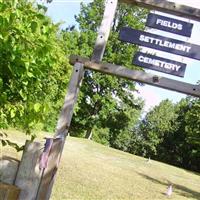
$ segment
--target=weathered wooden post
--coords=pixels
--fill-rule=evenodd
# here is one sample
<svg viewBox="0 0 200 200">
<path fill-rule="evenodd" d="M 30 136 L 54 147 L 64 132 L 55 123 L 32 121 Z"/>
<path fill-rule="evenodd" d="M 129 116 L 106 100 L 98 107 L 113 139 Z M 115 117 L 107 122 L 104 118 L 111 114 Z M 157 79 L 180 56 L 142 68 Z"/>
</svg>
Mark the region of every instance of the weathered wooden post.
<svg viewBox="0 0 200 200">
<path fill-rule="evenodd" d="M 115 15 L 116 10 L 117 8 L 118 0 L 105 0 L 105 8 L 103 18 L 99 29 L 97 39 L 94 48 L 93 55 L 91 60 L 98 62 L 102 60 L 105 49 L 110 32 L 111 28 Z"/>
<path fill-rule="evenodd" d="M 38 192 L 37 200 L 48 200 L 50 197 L 54 181 L 55 176 L 58 166 L 59 161 L 64 147 L 65 139 L 68 133 L 73 113 L 74 106 L 77 100 L 78 96 L 79 89 L 84 75 L 84 71 L 83 64 L 79 62 L 75 62 L 74 68 L 65 100 L 57 125 L 55 137 L 55 146 L 52 147 L 49 158 L 49 163 L 47 167 L 44 172 Z M 105 0 L 105 9 L 103 18 L 94 49 L 94 54 L 93 52 L 92 60 L 99 61 L 102 59 L 103 55 L 110 31 L 111 26 L 113 21 L 118 0 Z"/>
<path fill-rule="evenodd" d="M 52 146 L 51 150 L 49 155 L 47 168 L 45 168 L 41 181 L 40 185 L 38 189 L 37 200 L 47 200 L 50 198 L 51 192 L 53 185 L 59 162 L 64 146 L 66 136 L 67 136 L 72 117 L 73 113 L 73 109 L 76 102 L 81 84 L 83 78 L 84 72 L 83 64 L 76 62 L 74 66 L 67 92 L 62 110 L 57 124 L 55 137 Z"/>
<path fill-rule="evenodd" d="M 200 21 L 200 10 L 196 8 L 183 5 L 173 2 L 166 0 L 119 0 L 119 2 L 124 3 L 130 4 L 131 5 L 135 5 L 149 9 L 154 10 L 160 11 L 166 13 L 172 14 L 178 16 L 195 20 Z"/>
<path fill-rule="evenodd" d="M 18 168 L 20 161 L 11 157 L 7 156 L 2 156 L 0 159 L 0 182 L 1 182 L 9 184 L 14 184 L 15 178 L 16 180 L 16 174 L 18 170 Z"/>
<path fill-rule="evenodd" d="M 43 150 L 43 144 L 38 142 L 34 142 L 26 141 L 25 147 L 19 167 L 14 184 L 20 188 L 21 190 L 19 197 L 19 200 L 35 200 L 40 182 L 42 174 L 42 172 L 39 168 L 39 159 L 41 154 Z"/>
</svg>

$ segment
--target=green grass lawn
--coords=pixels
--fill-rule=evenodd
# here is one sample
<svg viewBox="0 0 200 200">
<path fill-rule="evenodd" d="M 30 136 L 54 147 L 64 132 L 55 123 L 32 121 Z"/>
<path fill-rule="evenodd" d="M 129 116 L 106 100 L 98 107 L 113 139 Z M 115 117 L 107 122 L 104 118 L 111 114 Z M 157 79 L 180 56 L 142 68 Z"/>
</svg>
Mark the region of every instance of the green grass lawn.
<svg viewBox="0 0 200 200">
<path fill-rule="evenodd" d="M 89 140 L 70 137 L 68 137 L 65 146 L 52 194 L 51 200 L 131 200 L 137 200 L 150 199 L 154 200 L 158 199 L 172 199 L 177 200 L 200 199 L 200 175 L 196 173 L 151 160 L 149 163 L 147 159 L 123 152 L 101 145 Z M 2 154 L 8 154 L 18 158 L 21 157 L 8 147 L 2 149 Z M 25 137 L 21 134 L 16 134 L 12 133 L 11 137 L 22 144 Z M 168 198 L 165 194 L 169 182 L 173 184 L 173 191 L 172 196 Z"/>
</svg>

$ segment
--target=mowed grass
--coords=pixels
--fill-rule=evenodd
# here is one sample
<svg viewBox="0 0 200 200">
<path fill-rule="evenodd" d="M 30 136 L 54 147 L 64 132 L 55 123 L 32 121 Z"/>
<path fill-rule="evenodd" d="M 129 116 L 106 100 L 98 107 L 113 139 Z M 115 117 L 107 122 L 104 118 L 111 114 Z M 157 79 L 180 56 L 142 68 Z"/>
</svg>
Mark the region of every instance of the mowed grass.
<svg viewBox="0 0 200 200">
<path fill-rule="evenodd" d="M 150 199 L 154 200 L 159 199 L 172 199 L 177 200 L 200 199 L 200 176 L 199 174 L 151 160 L 149 163 L 147 159 L 123 152 L 101 145 L 89 140 L 77 138 L 68 137 L 66 142 L 58 172 L 52 194 L 51 200 L 131 200 L 137 200 Z M 166 196 L 167 187 L 169 183 L 173 183 L 173 192 L 171 197 Z M 2 152 L 12 154 L 7 148 L 3 148 Z M 22 136 L 18 139 L 17 133 L 15 139 L 21 142 L 22 142 Z"/>
</svg>

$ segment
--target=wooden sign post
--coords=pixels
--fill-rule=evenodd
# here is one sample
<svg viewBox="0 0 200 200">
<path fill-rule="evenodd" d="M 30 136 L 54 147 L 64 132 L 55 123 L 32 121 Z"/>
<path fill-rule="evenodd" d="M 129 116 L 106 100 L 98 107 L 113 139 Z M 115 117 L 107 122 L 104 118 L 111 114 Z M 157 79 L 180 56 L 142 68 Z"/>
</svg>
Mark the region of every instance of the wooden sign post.
<svg viewBox="0 0 200 200">
<path fill-rule="evenodd" d="M 79 91 L 84 74 L 84 68 L 82 63 L 77 60 L 74 64 L 74 68 L 73 71 L 64 103 L 57 125 L 56 129 L 55 140 L 49 156 L 48 163 L 49 163 L 47 167 L 44 172 L 37 194 L 37 198 L 34 200 L 48 200 L 50 197 L 56 174 L 58 166 L 63 150 L 66 137 L 67 137 L 73 113 L 74 106 L 77 100 Z M 92 59 L 97 62 L 101 60 L 103 56 L 110 31 L 111 26 L 113 21 L 117 5 L 118 0 L 105 0 L 105 9 L 103 19 L 99 31 L 94 49 L 93 55 Z"/>
<path fill-rule="evenodd" d="M 77 100 L 80 86 L 84 75 L 84 67 L 88 69 L 98 71 L 104 73 L 145 83 L 155 86 L 191 95 L 198 97 L 200 97 L 200 88 L 198 85 L 194 85 L 165 78 L 139 71 L 130 70 L 125 67 L 121 66 L 117 66 L 112 64 L 106 63 L 101 63 L 110 31 L 111 26 L 114 18 L 118 2 L 118 0 L 105 0 L 105 9 L 103 19 L 99 31 L 95 45 L 92 58 L 83 58 L 79 56 L 72 56 L 70 59 L 71 64 L 74 64 L 74 67 L 70 82 L 68 91 L 65 98 L 64 105 L 61 111 L 60 117 L 58 121 L 57 128 L 55 136 L 55 142 L 53 150 L 50 153 L 49 159 L 50 163 L 47 167 L 44 172 L 43 178 L 40 185 L 37 196 L 37 200 L 49 200 L 51 192 L 59 162 L 64 146 L 65 141 L 70 125 L 73 113 L 74 106 Z M 176 4 L 163 0 L 122 0 L 119 2 L 134 4 L 139 6 L 157 10 L 185 17 L 196 20 L 200 20 L 200 10 L 186 6 Z"/>
<path fill-rule="evenodd" d="M 99 29 L 97 38 L 94 49 L 92 57 L 92 61 L 93 60 L 97 62 L 98 62 L 102 60 L 106 45 L 109 35 L 111 27 L 112 24 L 114 19 L 115 13 L 117 8 L 118 0 L 105 0 L 105 8 L 103 17 L 100 28 Z"/>
<path fill-rule="evenodd" d="M 56 174 L 58 167 L 59 162 L 63 151 L 65 140 L 68 133 L 69 128 L 71 121 L 73 113 L 74 106 L 77 100 L 78 95 L 82 80 L 84 75 L 84 71 L 83 64 L 75 61 L 73 70 L 64 103 L 63 107 L 61 111 L 59 119 L 57 124 L 55 138 L 52 145 L 48 160 L 48 164 L 46 168 L 44 170 L 37 192 L 37 196 L 35 200 L 48 200 L 50 197 Z"/>
</svg>

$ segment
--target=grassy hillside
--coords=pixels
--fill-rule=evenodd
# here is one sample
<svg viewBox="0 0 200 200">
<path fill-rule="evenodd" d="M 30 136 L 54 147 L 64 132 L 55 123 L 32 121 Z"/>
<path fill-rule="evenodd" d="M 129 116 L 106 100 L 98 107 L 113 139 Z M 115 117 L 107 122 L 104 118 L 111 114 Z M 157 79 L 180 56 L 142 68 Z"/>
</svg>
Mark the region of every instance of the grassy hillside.
<svg viewBox="0 0 200 200">
<path fill-rule="evenodd" d="M 165 194 L 169 182 L 173 184 L 173 193 L 170 199 L 179 200 L 200 199 L 200 175 L 178 168 L 158 162 L 152 160 L 148 163 L 146 159 L 103 146 L 94 142 L 83 139 L 69 137 L 66 143 L 53 191 L 51 200 L 101 200 L 99 199 L 106 200 L 137 200 L 150 199 L 154 200 L 159 199 L 168 199 Z M 3 148 L 3 154 L 7 154 L 19 157 L 18 155 L 8 148 Z M 20 133 L 13 138 L 21 143 L 24 138 Z"/>
</svg>

